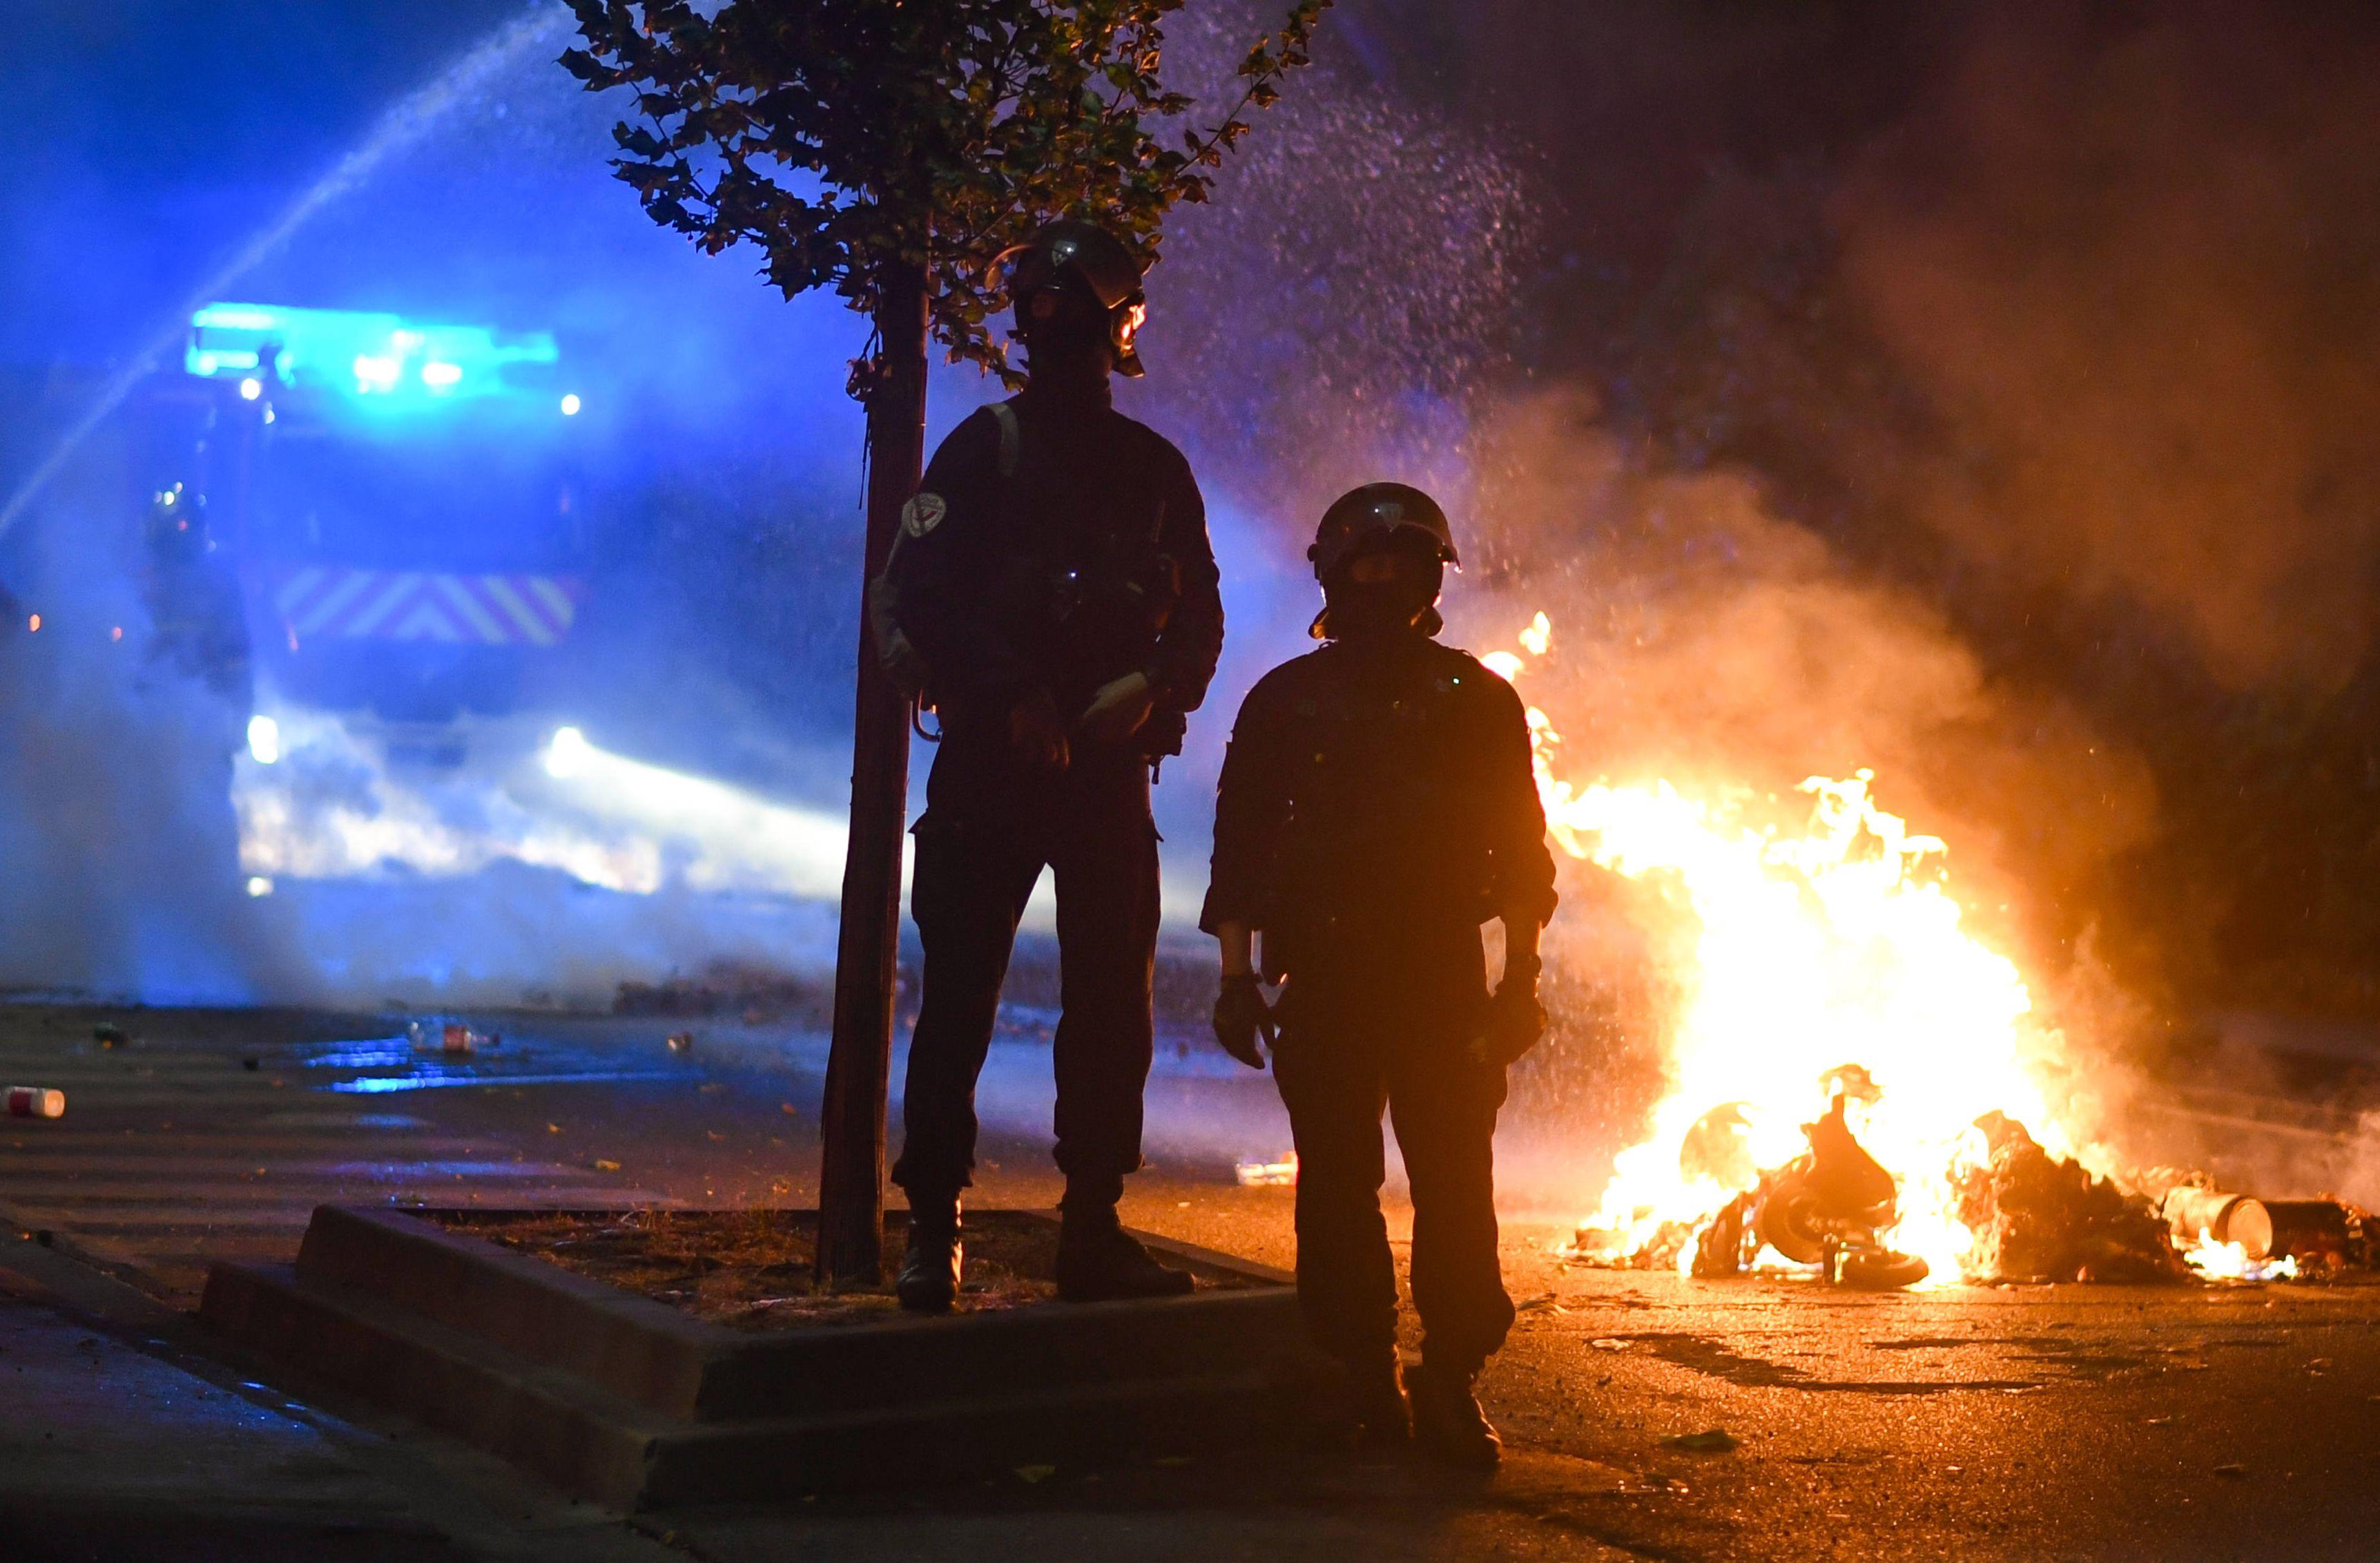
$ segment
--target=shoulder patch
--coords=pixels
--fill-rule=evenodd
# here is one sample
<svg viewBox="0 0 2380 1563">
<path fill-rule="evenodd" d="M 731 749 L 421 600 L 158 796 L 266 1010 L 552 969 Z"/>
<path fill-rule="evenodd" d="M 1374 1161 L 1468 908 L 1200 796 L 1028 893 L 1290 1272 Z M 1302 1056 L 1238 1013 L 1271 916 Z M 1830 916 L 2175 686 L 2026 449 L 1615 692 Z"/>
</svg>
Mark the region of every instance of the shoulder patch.
<svg viewBox="0 0 2380 1563">
<path fill-rule="evenodd" d="M 912 537 L 921 538 L 936 528 L 947 512 L 947 502 L 940 495 L 931 492 L 920 492 L 905 504 L 902 513 L 903 530 Z"/>
</svg>

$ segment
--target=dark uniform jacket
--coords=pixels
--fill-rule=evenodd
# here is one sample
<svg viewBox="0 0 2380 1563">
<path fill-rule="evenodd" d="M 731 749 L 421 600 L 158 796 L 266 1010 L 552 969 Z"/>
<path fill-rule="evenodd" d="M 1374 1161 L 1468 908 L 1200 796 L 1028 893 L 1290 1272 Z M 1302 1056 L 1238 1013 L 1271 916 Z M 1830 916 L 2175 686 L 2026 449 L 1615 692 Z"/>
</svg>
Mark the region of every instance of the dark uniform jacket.
<svg viewBox="0 0 2380 1563">
<path fill-rule="evenodd" d="M 1222 612 L 1202 498 L 1183 453 L 1159 433 L 1111 409 L 1104 395 L 1067 399 L 1032 388 L 1009 402 L 1018 426 L 1012 473 L 1002 476 L 1001 419 L 988 407 L 961 422 L 933 456 L 887 572 L 899 628 L 923 656 L 946 731 L 1002 724 L 1018 698 L 1044 686 L 1071 723 L 1102 685 L 1136 669 L 1148 674 L 1160 708 L 1145 733 L 1153 754 L 1178 751 L 1182 714 L 1202 702 L 1222 645 Z"/>
<path fill-rule="evenodd" d="M 1249 693 L 1236 723 L 1220 782 L 1211 881 L 1200 924 L 1210 933 L 1231 921 L 1265 931 L 1267 966 L 1277 972 L 1353 972 L 1387 989 L 1481 981 L 1479 924 L 1507 910 L 1546 920 L 1557 899 L 1524 708 L 1512 688 L 1468 654 L 1417 636 L 1383 645 L 1335 642 L 1272 670 Z"/>
</svg>

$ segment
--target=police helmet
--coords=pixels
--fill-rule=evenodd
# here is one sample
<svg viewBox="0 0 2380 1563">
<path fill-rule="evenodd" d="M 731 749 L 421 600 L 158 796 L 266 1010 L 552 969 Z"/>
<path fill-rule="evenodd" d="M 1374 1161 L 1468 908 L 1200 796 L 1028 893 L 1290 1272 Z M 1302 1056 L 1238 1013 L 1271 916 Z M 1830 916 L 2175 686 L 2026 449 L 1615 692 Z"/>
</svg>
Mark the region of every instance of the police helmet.
<svg viewBox="0 0 2380 1563">
<path fill-rule="evenodd" d="M 1427 495 L 1409 485 L 1394 482 L 1373 482 L 1355 488 L 1337 499 L 1324 514 L 1307 556 L 1314 563 L 1317 579 L 1327 583 L 1339 566 L 1367 542 L 1411 532 L 1433 541 L 1440 562 L 1461 568 L 1449 520 L 1440 507 Z"/>
<path fill-rule="evenodd" d="M 1146 317 L 1146 296 L 1142 287 L 1143 268 L 1123 242 L 1093 222 L 1063 218 L 1042 227 L 1028 243 L 1011 247 L 994 259 L 994 267 L 1008 265 L 1008 297 L 1022 326 L 1032 296 L 1046 289 L 1075 287 L 1085 290 L 1108 315 L 1111 342 L 1115 348 L 1118 372 L 1127 377 L 1139 377 L 1145 372 L 1134 344 L 1136 332 Z"/>
</svg>

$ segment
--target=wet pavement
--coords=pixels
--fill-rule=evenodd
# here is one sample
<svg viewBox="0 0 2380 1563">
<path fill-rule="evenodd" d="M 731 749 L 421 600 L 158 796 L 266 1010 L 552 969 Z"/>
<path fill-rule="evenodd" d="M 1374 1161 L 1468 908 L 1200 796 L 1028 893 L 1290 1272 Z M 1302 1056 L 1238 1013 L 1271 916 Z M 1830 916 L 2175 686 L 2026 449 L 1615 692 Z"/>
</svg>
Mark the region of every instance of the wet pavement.
<svg viewBox="0 0 2380 1563">
<path fill-rule="evenodd" d="M 1872 1297 L 1769 1278 L 1715 1284 L 1566 1267 L 1553 1226 L 1510 1226 L 1505 1263 L 1522 1321 L 1482 1389 L 1513 1451 L 1494 1483 L 1269 1453 L 1130 1470 L 1021 1472 L 1012 1481 L 917 1499 L 640 1519 L 587 1516 L 455 1448 L 225 1358 L 172 1309 L 69 1261 L 89 1256 L 167 1304 L 187 1304 L 206 1258 L 287 1256 L 315 1200 L 480 1205 L 805 1203 L 822 1049 L 798 1027 L 480 1016 L 504 1041 L 464 1060 L 406 1038 L 404 1019 L 143 1012 L 120 1017 L 129 1045 L 99 1047 L 87 1011 L 0 1011 L 0 1074 L 68 1090 L 66 1119 L 0 1122 L 0 1208 L 27 1233 L 0 1262 L 0 1378 L 34 1384 L 0 1409 L 0 1509 L 64 1557 L 215 1556 L 126 1549 L 176 1511 L 195 1515 L 190 1543 L 250 1535 L 250 1557 L 596 1557 L 616 1547 L 715 1558 L 1734 1557 L 2242 1558 L 2380 1557 L 2380 1286 L 1962 1288 Z M 1269 1082 L 1192 1055 L 1160 1072 L 1157 1166 L 1135 1180 L 1127 1215 L 1136 1224 L 1278 1264 L 1291 1258 L 1290 1191 L 1232 1185 L 1232 1151 L 1277 1149 Z M 1024 1014 L 989 1074 L 982 1204 L 1044 1205 L 1057 1192 L 1037 1130 L 1047 1057 Z M 1721 1454 L 1663 1443 L 1715 1428 L 1736 1442 Z M 694 1048 L 673 1055 L 662 1038 L 692 1028 Z"/>
<path fill-rule="evenodd" d="M 242 1359 L 191 1319 L 21 1233 L 0 1244 L 0 1557 L 30 1563 L 72 1560 L 199 1563 L 447 1563 L 502 1558 L 538 1563 L 665 1563 L 674 1552 L 610 1516 L 527 1484 L 487 1456 L 402 1428 L 352 1420 L 280 1380 L 268 1364 Z"/>
</svg>

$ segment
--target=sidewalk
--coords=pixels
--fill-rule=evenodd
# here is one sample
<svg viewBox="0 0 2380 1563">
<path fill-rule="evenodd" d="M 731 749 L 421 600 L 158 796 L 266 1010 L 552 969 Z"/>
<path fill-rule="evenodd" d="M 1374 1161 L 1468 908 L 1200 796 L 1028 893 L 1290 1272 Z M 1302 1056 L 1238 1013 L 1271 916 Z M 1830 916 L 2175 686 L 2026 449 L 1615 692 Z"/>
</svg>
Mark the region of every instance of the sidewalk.
<svg viewBox="0 0 2380 1563">
<path fill-rule="evenodd" d="M 366 1427 L 274 1387 L 188 1319 L 123 1284 L 12 1231 L 0 1243 L 0 1557 L 30 1563 L 71 1559 L 246 1563 L 448 1563 L 470 1558 L 540 1563 L 652 1563 L 679 1556 L 619 1520 L 533 1489 L 474 1452 L 382 1427 Z"/>
<path fill-rule="evenodd" d="M 1020 1471 L 1014 1480 L 922 1497 L 625 1519 L 558 1497 L 472 1451 L 350 1407 L 351 1421 L 313 1396 L 275 1388 L 184 1316 L 34 1240 L 11 1234 L 0 1262 L 0 1554 L 12 1561 L 168 1559 L 185 1563 L 661 1563 L 690 1557 L 716 1563 L 874 1563 L 1132 1558 L 1136 1563 L 1340 1563 L 1349 1556 L 1397 1563 L 1466 1557 L 1615 1559 L 1626 1557 L 1567 1528 L 1564 1519 L 1576 1502 L 1626 1490 L 1629 1476 L 1584 1460 L 1521 1451 L 1493 1484 L 1390 1466 L 1283 1466 L 1270 1450 L 1208 1462 L 1079 1473 Z"/>
</svg>

